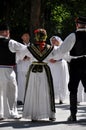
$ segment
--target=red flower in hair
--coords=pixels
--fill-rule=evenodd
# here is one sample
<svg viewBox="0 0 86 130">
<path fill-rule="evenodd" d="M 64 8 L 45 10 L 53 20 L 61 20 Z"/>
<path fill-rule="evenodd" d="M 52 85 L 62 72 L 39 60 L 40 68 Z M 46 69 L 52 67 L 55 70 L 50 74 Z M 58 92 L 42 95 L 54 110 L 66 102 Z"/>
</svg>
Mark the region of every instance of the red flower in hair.
<svg viewBox="0 0 86 130">
<path fill-rule="evenodd" d="M 46 35 L 46 30 L 44 29 L 40 29 L 42 28 L 34 30 L 34 33 L 44 33 L 42 34 Z"/>
<path fill-rule="evenodd" d="M 39 31 L 39 29 L 37 29 L 33 31 L 35 32 L 33 33 L 38 33 Z"/>
</svg>

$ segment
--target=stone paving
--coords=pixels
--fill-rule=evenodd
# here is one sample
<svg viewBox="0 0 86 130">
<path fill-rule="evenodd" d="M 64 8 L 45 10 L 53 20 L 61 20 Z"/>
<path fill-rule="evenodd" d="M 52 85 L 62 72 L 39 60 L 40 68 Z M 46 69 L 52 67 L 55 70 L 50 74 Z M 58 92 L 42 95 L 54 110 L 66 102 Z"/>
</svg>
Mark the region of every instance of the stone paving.
<svg viewBox="0 0 86 130">
<path fill-rule="evenodd" d="M 78 121 L 73 123 L 72 122 L 68 122 L 67 119 L 70 113 L 69 108 L 69 104 L 70 103 L 66 102 L 65 103 L 60 105 L 60 103 L 59 105 L 57 101 L 56 106 L 56 120 L 55 122 L 51 122 L 47 119 L 38 121 L 39 122 L 31 122 L 30 120 L 26 119 L 23 118 L 19 120 L 9 119 L 1 121 L 0 122 L 0 130 L 20 130 L 18 129 L 25 130 L 29 129 L 32 130 L 45 130 L 43 129 L 48 130 L 52 130 L 50 129 L 57 130 L 86 130 L 86 102 L 83 102 L 78 105 L 78 110 L 77 117 Z M 19 113 L 22 114 L 22 107 L 18 107 Z"/>
</svg>

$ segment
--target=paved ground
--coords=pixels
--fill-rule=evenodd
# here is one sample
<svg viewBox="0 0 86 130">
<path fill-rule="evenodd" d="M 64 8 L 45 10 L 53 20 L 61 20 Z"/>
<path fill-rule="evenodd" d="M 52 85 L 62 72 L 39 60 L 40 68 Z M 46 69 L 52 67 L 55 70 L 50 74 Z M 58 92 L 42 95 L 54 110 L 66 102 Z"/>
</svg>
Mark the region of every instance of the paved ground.
<svg viewBox="0 0 86 130">
<path fill-rule="evenodd" d="M 45 130 L 43 129 L 48 130 L 53 130 L 51 129 L 56 130 L 86 130 L 86 103 L 82 102 L 79 106 L 78 104 L 78 112 L 77 116 L 78 120 L 76 123 L 71 123 L 66 121 L 68 116 L 69 116 L 69 103 L 67 102 L 63 103 L 65 104 L 59 105 L 60 104 L 56 103 L 56 120 L 55 122 L 51 122 L 46 119 L 44 120 L 46 121 L 41 120 L 43 121 L 33 122 L 29 121 L 25 119 L 16 120 L 8 119 L 10 120 L 5 120 L 0 122 L 0 130 L 20 130 L 18 129 L 25 130 L 29 129 L 32 130 Z M 21 108 L 22 107 L 18 108 L 21 115 Z"/>
</svg>

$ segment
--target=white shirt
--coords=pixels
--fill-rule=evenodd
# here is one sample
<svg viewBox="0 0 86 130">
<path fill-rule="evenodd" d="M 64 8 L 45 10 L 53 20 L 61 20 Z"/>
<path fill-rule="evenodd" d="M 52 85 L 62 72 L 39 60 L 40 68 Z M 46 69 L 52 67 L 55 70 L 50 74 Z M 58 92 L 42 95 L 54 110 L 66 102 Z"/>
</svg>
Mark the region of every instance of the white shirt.
<svg viewBox="0 0 86 130">
<path fill-rule="evenodd" d="M 16 63 L 20 60 L 18 59 L 23 59 L 25 55 L 28 55 L 28 51 L 27 46 L 20 43 L 16 41 L 11 39 L 9 42 L 9 48 L 11 52 L 16 52 Z M 21 52 L 22 52 L 22 53 L 21 54 Z"/>
<path fill-rule="evenodd" d="M 76 57 L 70 56 L 70 51 L 73 47 L 76 41 L 76 38 L 75 33 L 72 33 L 68 35 L 60 46 L 56 51 L 55 53 L 54 51 L 54 56 L 56 52 L 56 56 L 54 57 L 58 58 L 56 59 L 63 58 L 69 61 L 73 58 L 75 59 L 79 57 L 83 57 L 81 56 Z M 78 29 L 75 31 L 86 31 L 86 29 Z"/>
</svg>

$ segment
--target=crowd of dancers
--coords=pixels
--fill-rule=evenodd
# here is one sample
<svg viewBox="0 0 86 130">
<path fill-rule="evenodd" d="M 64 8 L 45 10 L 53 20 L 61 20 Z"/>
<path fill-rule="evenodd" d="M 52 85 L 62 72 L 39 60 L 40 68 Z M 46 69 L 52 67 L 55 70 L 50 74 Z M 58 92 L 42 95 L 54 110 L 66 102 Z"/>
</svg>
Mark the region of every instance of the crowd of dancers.
<svg viewBox="0 0 86 130">
<path fill-rule="evenodd" d="M 47 118 L 51 121 L 55 121 L 56 119 L 56 115 L 55 104 L 58 99 L 58 104 L 62 104 L 66 101 L 64 100 L 69 100 L 70 102 L 70 115 L 68 119 L 68 121 L 75 121 L 77 120 L 76 116 L 77 112 L 77 104 L 83 101 L 85 101 L 86 84 L 85 63 L 86 58 L 85 55 L 85 47 L 84 43 L 86 42 L 86 18 L 82 17 L 78 17 L 76 21 L 76 32 L 75 32 L 71 34 L 63 41 L 62 40 L 59 36 L 52 36 L 50 39 L 50 44 L 47 44 L 46 41 L 47 37 L 47 33 L 45 29 L 40 28 L 35 30 L 34 33 L 34 43 L 30 43 L 30 36 L 28 33 L 24 33 L 21 38 L 22 42 L 21 43 L 14 40 L 10 38 L 10 30 L 8 25 L 4 24 L 0 25 L 0 75 L 1 73 L 0 80 L 0 120 L 3 120 L 9 118 L 19 119 L 22 118 L 27 118 L 31 120 L 32 121 L 38 121 L 39 119 L 43 119 Z M 17 110 L 18 105 L 22 105 L 23 109 L 22 113 L 22 117 L 18 112 L 18 108 Z M 74 45 L 76 42 L 76 46 Z"/>
</svg>

